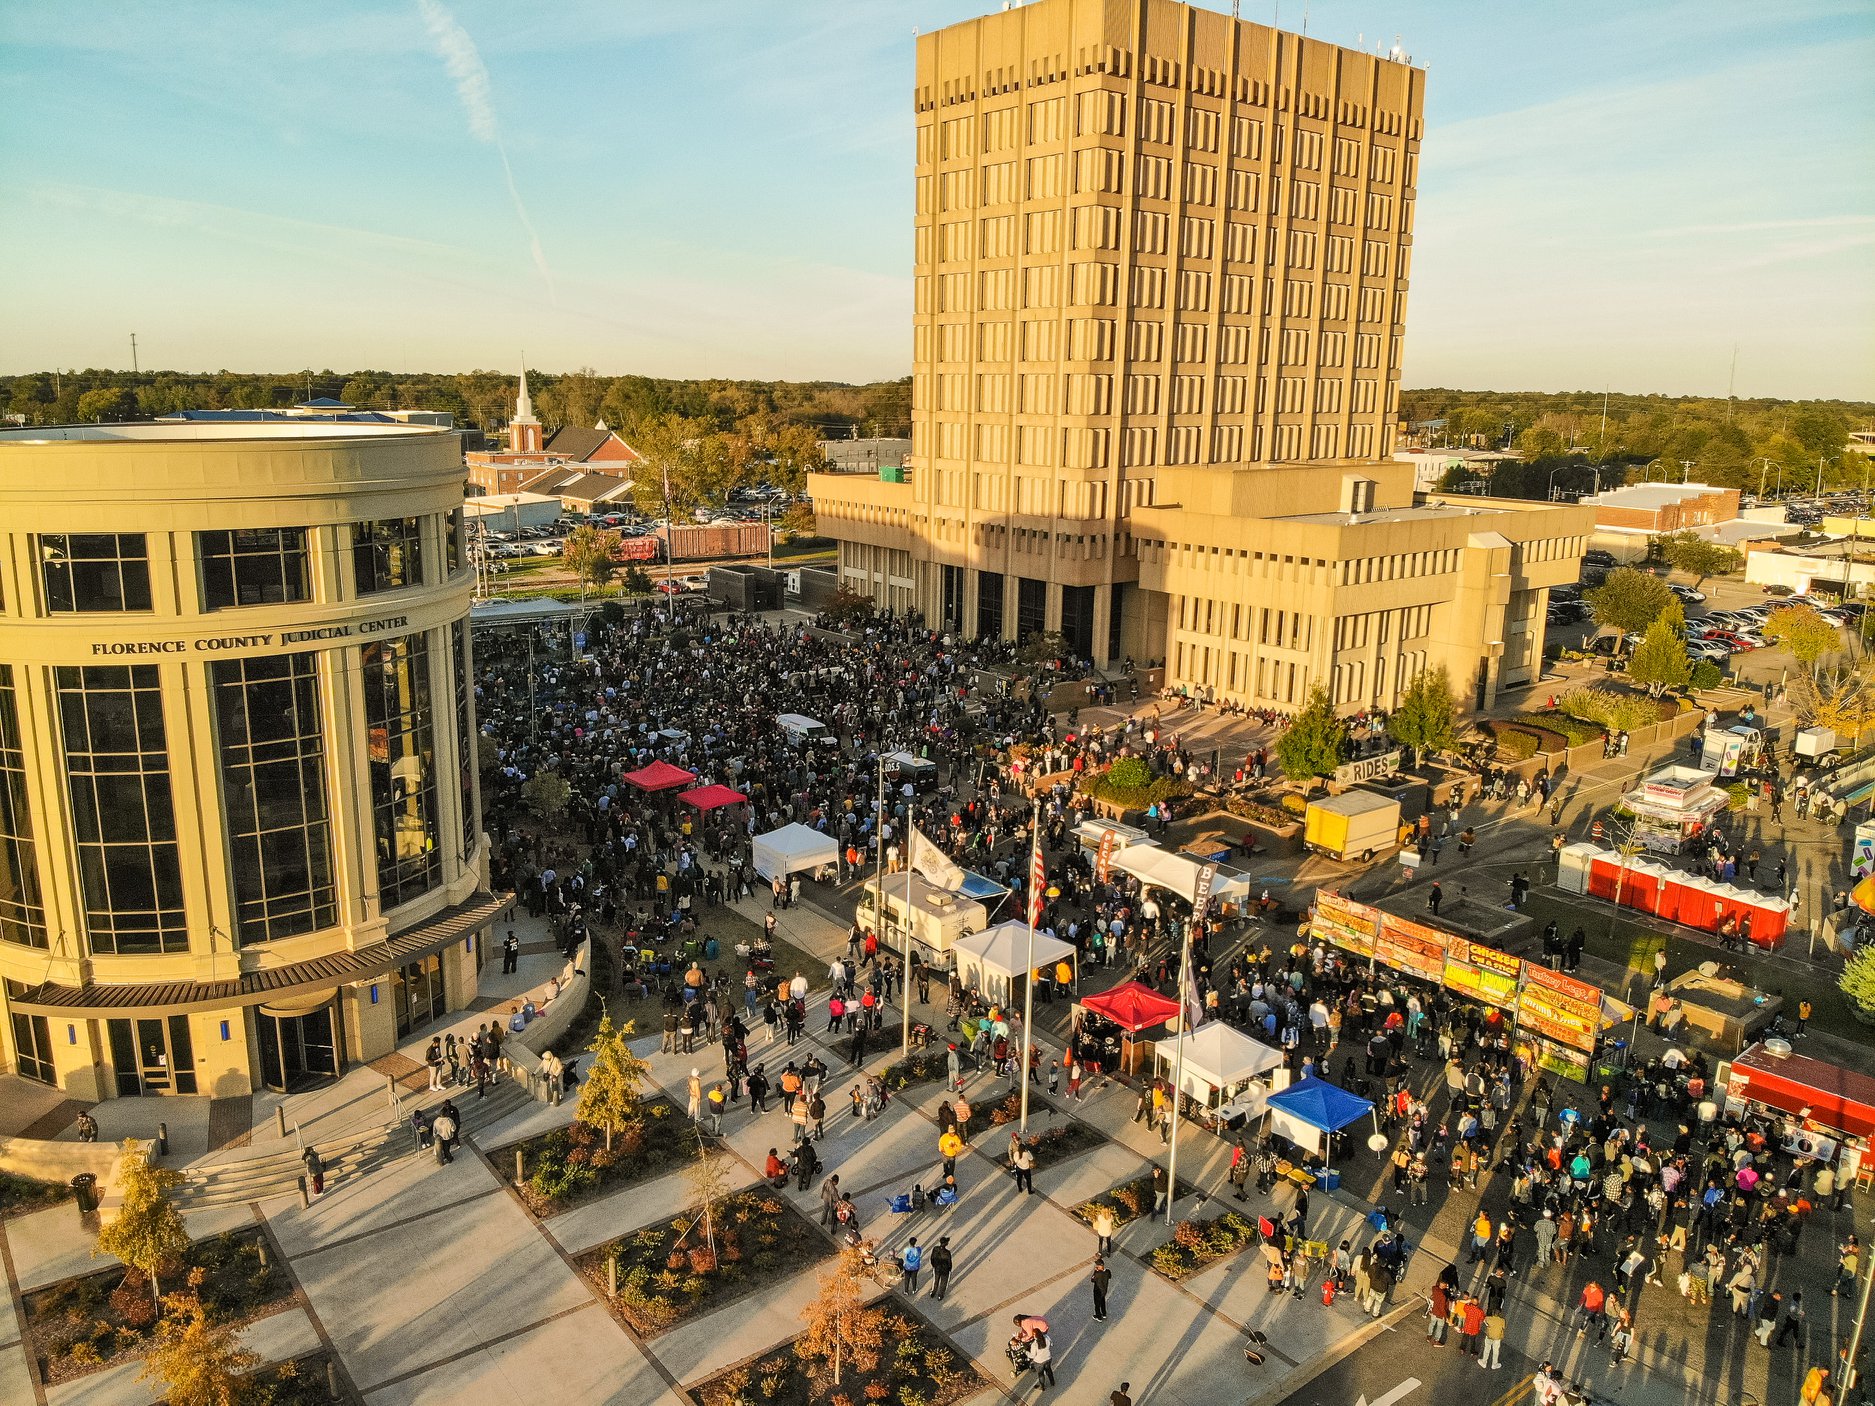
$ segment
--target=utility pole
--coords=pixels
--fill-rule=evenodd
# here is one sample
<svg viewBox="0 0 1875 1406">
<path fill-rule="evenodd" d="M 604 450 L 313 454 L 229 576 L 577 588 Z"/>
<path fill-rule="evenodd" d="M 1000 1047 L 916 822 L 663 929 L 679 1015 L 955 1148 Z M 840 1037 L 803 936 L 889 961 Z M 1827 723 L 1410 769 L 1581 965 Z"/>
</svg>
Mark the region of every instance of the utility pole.
<svg viewBox="0 0 1875 1406">
<path fill-rule="evenodd" d="M 1726 420 L 1727 424 L 1731 423 L 1735 394 L 1736 372 L 1738 357 L 1738 346 L 1735 342 L 1732 354 L 1730 376 L 1728 382 L 1728 394 Z"/>
<path fill-rule="evenodd" d="M 137 344 L 137 336 L 133 331 L 130 335 L 130 342 L 132 354 L 133 366 L 133 374 L 137 374 L 139 370 Z"/>
</svg>

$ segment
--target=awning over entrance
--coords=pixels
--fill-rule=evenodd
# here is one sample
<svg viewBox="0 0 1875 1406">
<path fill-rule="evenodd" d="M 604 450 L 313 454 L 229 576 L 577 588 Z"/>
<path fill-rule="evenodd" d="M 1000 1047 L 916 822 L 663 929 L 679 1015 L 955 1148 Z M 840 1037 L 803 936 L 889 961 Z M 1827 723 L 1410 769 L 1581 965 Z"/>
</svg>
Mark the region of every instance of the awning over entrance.
<svg viewBox="0 0 1875 1406">
<path fill-rule="evenodd" d="M 14 1013 L 73 1018 L 147 1017 L 265 1004 L 280 1008 L 297 1003 L 297 999 L 333 987 L 383 976 L 399 966 L 432 955 L 486 927 L 507 905 L 509 898 L 479 892 L 468 901 L 440 911 L 430 919 L 367 948 L 244 973 L 225 981 L 132 983 L 71 987 L 48 983 L 9 998 L 7 1007 Z"/>
</svg>

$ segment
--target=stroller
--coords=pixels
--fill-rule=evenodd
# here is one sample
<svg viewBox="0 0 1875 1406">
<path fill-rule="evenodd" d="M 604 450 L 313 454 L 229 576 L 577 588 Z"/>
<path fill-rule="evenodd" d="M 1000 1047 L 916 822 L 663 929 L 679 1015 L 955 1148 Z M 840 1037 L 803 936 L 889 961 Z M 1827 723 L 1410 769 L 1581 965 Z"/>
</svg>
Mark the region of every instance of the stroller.
<svg viewBox="0 0 1875 1406">
<path fill-rule="evenodd" d="M 1019 1339 L 1010 1341 L 1006 1349 L 1006 1354 L 1012 1365 L 1012 1378 L 1018 1378 L 1032 1366 L 1032 1359 L 1028 1343 Z"/>
</svg>

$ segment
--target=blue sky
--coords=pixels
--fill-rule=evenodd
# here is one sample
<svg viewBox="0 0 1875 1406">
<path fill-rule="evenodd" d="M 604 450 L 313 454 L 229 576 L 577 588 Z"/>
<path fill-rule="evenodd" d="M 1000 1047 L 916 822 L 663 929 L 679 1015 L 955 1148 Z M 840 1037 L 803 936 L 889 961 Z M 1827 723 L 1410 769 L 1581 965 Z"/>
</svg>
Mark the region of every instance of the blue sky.
<svg viewBox="0 0 1875 1406">
<path fill-rule="evenodd" d="M 11 270 L 0 370 L 126 365 L 133 330 L 146 367 L 470 369 L 530 364 L 621 373 L 871 379 L 909 371 L 912 34 L 995 8 L 998 0 L 556 0 L 422 0 L 289 6 L 249 0 L 7 0 L 0 12 L 0 257 Z M 1408 330 L 1407 385 L 1723 393 L 1736 344 L 1740 394 L 1875 398 L 1875 10 L 1864 0 L 1550 5 L 1530 0 L 1284 0 L 1276 19 L 1334 42 L 1401 42 L 1428 71 L 1428 115 Z M 1268 23 L 1274 7 L 1255 0 L 1243 16 Z"/>
</svg>

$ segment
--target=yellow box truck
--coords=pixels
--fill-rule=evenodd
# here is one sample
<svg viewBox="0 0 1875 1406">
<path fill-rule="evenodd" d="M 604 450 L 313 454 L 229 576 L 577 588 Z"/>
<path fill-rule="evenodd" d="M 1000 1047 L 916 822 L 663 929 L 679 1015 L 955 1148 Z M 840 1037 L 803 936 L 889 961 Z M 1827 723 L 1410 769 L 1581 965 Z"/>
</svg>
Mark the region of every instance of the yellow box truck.
<svg viewBox="0 0 1875 1406">
<path fill-rule="evenodd" d="M 1305 810 L 1305 844 L 1311 852 L 1341 861 L 1367 861 L 1397 848 L 1401 809 L 1397 800 L 1369 791 L 1354 789 L 1341 794 L 1310 801 Z"/>
</svg>

